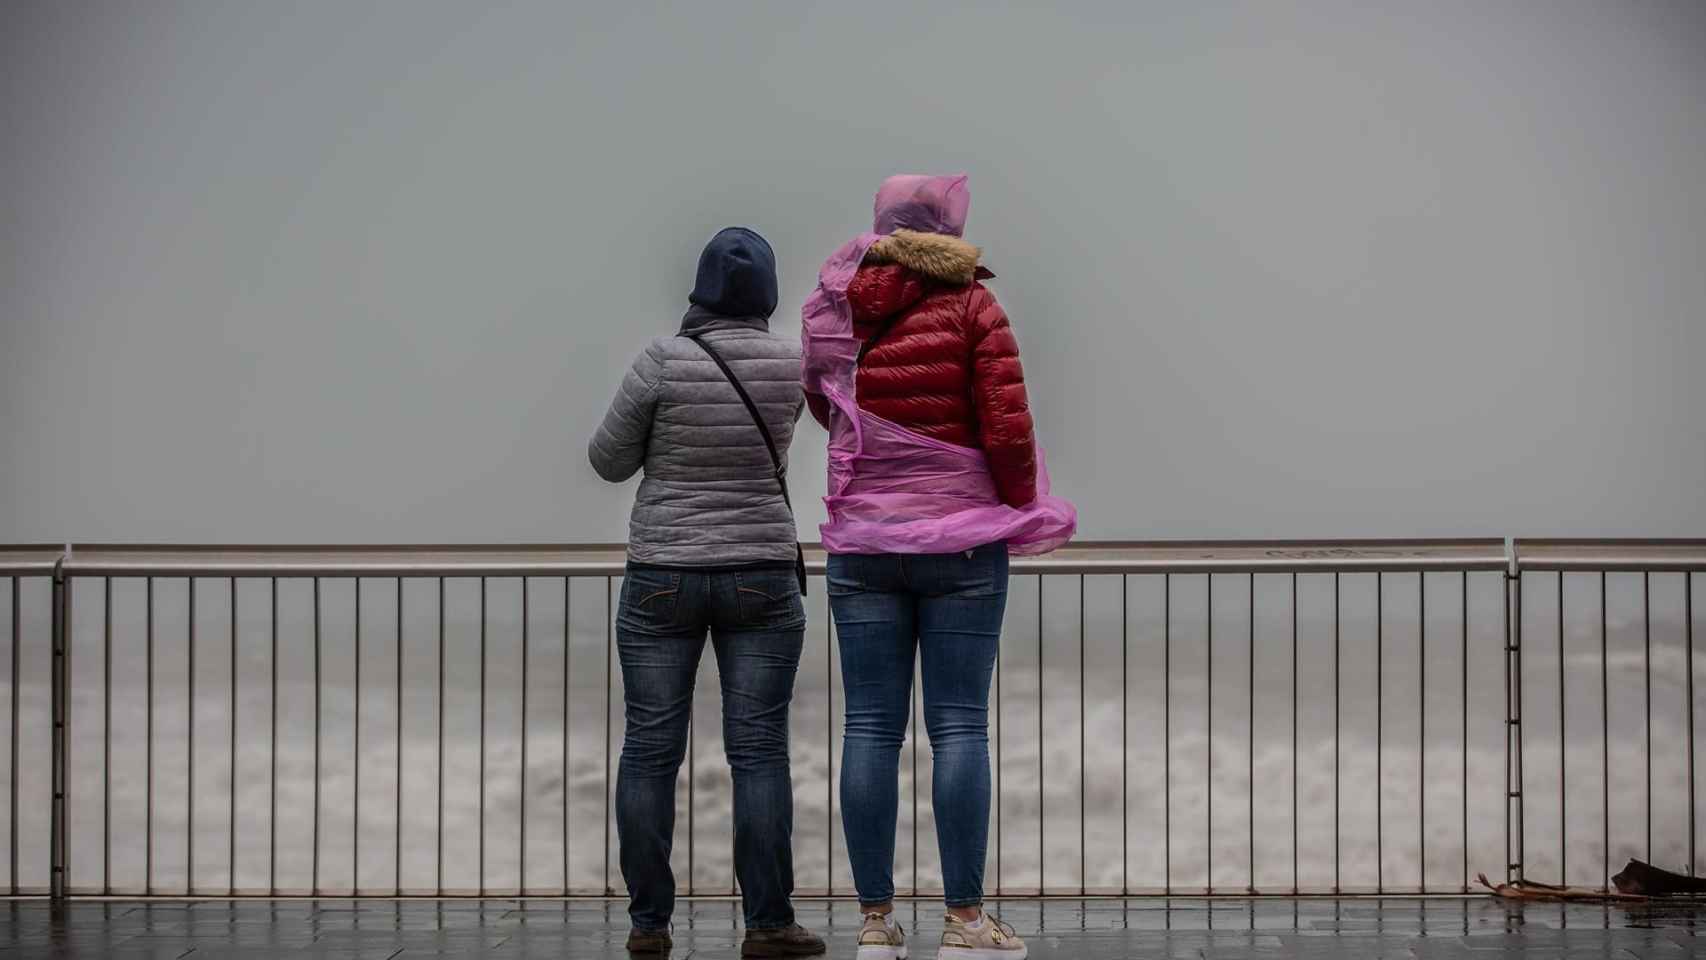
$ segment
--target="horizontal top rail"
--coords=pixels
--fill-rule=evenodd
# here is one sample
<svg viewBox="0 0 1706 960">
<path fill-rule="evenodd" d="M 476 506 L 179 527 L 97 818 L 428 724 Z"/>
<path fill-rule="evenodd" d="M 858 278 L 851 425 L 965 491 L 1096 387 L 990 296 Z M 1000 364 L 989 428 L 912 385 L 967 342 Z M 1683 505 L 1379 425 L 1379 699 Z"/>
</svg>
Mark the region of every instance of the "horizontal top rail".
<svg viewBox="0 0 1706 960">
<path fill-rule="evenodd" d="M 74 545 L 65 560 L 64 573 L 73 576 L 195 576 L 278 577 L 343 576 L 422 577 L 513 576 L 621 576 L 625 567 L 625 547 L 615 544 L 303 546 L 131 545 Z M 1244 573 L 1505 570 L 1509 563 L 1503 539 L 1455 540 L 1094 541 L 1071 545 L 1044 556 L 1013 558 L 1013 572 L 1030 574 Z M 820 546 L 807 546 L 808 570 L 822 574 L 827 558 Z"/>
<path fill-rule="evenodd" d="M 1111 541 L 1074 544 L 1043 556 L 1013 559 L 1014 572 L 1075 574 L 1361 572 L 1437 570 L 1504 570 L 1509 564 L 1502 538 L 1456 540 L 1427 539 L 1159 541 Z"/>
<path fill-rule="evenodd" d="M 58 563 L 65 554 L 64 547 L 56 545 L 0 545 L 0 577 L 51 575 Z"/>
<path fill-rule="evenodd" d="M 623 544 L 385 545 L 239 545 L 79 544 L 66 551 L 54 545 L 0 545 L 0 576 L 49 576 L 62 558 L 67 576 L 235 576 L 239 577 L 382 576 L 621 576 L 626 560 Z M 1439 539 L 1085 541 L 1039 556 L 1013 558 L 1014 573 L 1086 574 L 1443 571 L 1509 570 L 1513 562 L 1501 538 Z M 1706 539 L 1526 539 L 1514 540 L 1514 566 L 1526 571 L 1706 571 Z M 806 545 L 808 569 L 822 575 L 827 557 L 819 545 Z"/>
<path fill-rule="evenodd" d="M 620 575 L 626 561 L 624 544 L 517 544 L 501 545 L 73 545 L 63 570 L 73 576 L 173 576 L 302 577 L 376 576 L 385 577 Z"/>
<path fill-rule="evenodd" d="M 1531 539 L 1517 539 L 1514 544 L 1517 570 L 1538 571 L 1706 571 L 1706 539 Z"/>
</svg>

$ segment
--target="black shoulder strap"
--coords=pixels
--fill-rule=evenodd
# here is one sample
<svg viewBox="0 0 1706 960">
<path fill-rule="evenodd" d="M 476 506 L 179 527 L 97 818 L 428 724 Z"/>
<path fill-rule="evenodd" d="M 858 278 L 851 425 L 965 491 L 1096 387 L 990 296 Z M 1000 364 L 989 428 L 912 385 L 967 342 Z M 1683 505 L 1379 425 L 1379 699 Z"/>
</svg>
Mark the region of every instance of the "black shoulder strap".
<svg viewBox="0 0 1706 960">
<path fill-rule="evenodd" d="M 688 335 L 713 361 L 736 392 L 761 435 L 773 465 L 773 474 L 779 485 L 784 502 L 792 516 L 791 500 L 786 480 L 786 468 L 772 434 L 758 407 L 736 375 L 716 350 L 699 335 Z M 802 595 L 806 594 L 806 571 L 803 555 L 803 549 L 796 541 L 796 572 Z"/>
</svg>

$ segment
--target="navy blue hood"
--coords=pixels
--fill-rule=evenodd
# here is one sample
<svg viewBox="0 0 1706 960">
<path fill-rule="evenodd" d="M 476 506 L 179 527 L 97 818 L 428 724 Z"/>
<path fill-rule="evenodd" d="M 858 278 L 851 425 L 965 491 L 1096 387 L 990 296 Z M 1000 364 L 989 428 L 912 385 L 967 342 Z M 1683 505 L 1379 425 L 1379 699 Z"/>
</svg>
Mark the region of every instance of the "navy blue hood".
<svg viewBox="0 0 1706 960">
<path fill-rule="evenodd" d="M 769 243 L 755 231 L 742 227 L 730 227 L 719 231 L 705 247 L 699 260 L 695 286 L 689 298 L 690 302 L 711 312 L 725 316 L 768 318 L 778 306 L 778 291 L 775 255 Z"/>
</svg>

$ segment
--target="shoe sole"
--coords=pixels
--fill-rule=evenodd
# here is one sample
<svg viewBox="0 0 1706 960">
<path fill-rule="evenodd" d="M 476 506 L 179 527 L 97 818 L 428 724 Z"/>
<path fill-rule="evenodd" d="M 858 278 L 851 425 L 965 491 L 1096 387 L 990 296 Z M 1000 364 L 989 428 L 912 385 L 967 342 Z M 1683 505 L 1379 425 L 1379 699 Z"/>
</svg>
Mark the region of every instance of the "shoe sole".
<svg viewBox="0 0 1706 960">
<path fill-rule="evenodd" d="M 886 946 L 860 945 L 856 953 L 856 960 L 908 960 L 908 949 L 905 945 L 897 946 Z"/>
<path fill-rule="evenodd" d="M 1016 949 L 998 949 L 951 947 L 940 948 L 936 960 L 1025 960 L 1028 954 L 1028 948 L 1022 945 Z"/>
</svg>

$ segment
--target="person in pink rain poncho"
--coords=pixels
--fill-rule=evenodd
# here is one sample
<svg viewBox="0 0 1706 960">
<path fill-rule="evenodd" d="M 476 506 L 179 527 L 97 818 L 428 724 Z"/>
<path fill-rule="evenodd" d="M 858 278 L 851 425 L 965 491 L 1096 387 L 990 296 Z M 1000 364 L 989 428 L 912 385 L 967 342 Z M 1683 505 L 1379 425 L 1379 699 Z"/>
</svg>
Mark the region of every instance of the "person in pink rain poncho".
<svg viewBox="0 0 1706 960">
<path fill-rule="evenodd" d="M 839 645 L 847 711 L 840 793 L 850 863 L 865 917 L 857 942 L 860 960 L 906 957 L 905 933 L 891 915 L 900 751 L 910 710 L 915 655 L 921 664 L 924 717 L 934 757 L 933 804 L 947 905 L 941 954 L 967 960 L 1020 960 L 1027 948 L 1011 927 L 981 911 L 990 801 L 987 702 L 1007 593 L 1009 554 L 1039 554 L 1066 544 L 1076 527 L 1073 505 L 1053 494 L 1035 435 L 1015 336 L 1007 316 L 982 281 L 991 278 L 976 247 L 961 239 L 970 200 L 965 176 L 894 176 L 883 183 L 876 197 L 873 231 L 856 236 L 828 258 L 803 309 L 802 380 L 813 415 L 829 430 L 827 519 L 820 531 L 829 556 L 828 589 Z"/>
</svg>

